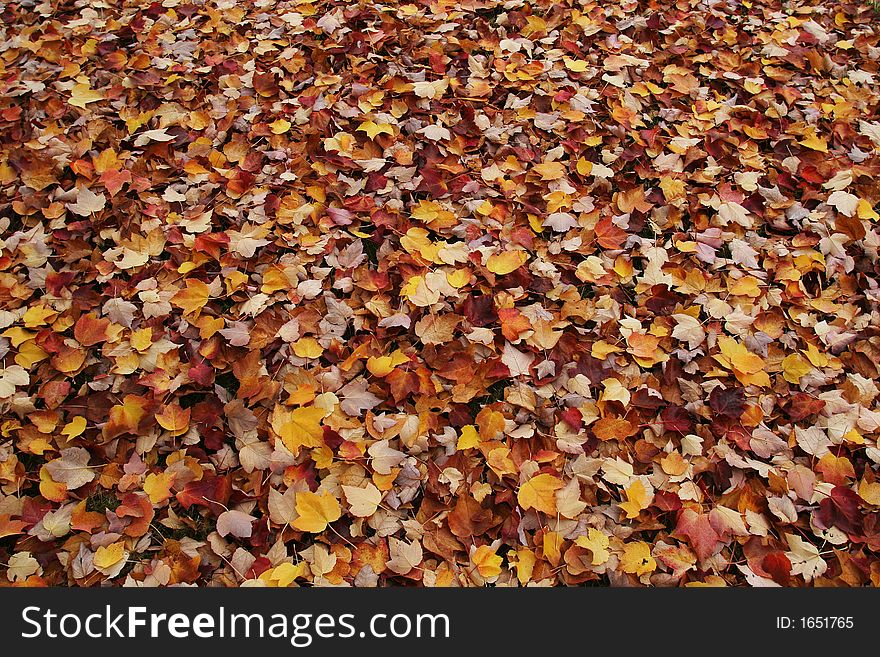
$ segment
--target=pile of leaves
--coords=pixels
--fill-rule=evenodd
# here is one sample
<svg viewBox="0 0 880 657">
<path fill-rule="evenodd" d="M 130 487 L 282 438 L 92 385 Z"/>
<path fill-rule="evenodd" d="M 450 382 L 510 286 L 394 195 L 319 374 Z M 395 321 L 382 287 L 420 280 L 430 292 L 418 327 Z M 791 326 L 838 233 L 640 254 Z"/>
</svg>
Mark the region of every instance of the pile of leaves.
<svg viewBox="0 0 880 657">
<path fill-rule="evenodd" d="M 880 389 L 879 161 L 880 29 L 871 8 L 854 2 L 764 1 L 421 0 L 383 4 L 329 0 L 5 0 L 0 7 L 0 574 L 4 585 L 127 586 L 534 586 L 609 585 L 880 586 Z"/>
</svg>

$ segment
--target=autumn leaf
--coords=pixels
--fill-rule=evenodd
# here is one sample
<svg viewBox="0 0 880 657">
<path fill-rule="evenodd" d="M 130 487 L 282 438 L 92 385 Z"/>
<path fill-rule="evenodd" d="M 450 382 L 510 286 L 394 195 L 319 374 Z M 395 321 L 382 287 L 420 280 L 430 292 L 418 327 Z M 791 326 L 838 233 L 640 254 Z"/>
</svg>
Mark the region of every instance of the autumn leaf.
<svg viewBox="0 0 880 657">
<path fill-rule="evenodd" d="M 486 265 L 489 270 L 494 274 L 503 275 L 508 274 L 516 270 L 524 264 L 528 259 L 528 255 L 526 252 L 517 250 L 510 250 L 490 255 L 487 260 Z"/>
<path fill-rule="evenodd" d="M 637 478 L 632 485 L 625 490 L 627 501 L 620 504 L 621 509 L 623 509 L 627 518 L 635 518 L 639 516 L 640 512 L 648 507 L 652 500 L 652 495 L 649 495 L 641 481 Z"/>
<path fill-rule="evenodd" d="M 165 472 L 163 473 L 148 473 L 144 481 L 143 488 L 144 492 L 148 495 L 152 504 L 156 505 L 168 500 L 171 496 L 171 486 L 174 480 L 174 473 Z"/>
<path fill-rule="evenodd" d="M 480 438 L 475 426 L 473 425 L 466 425 L 461 428 L 461 432 L 456 445 L 456 450 L 463 450 L 477 447 L 480 443 Z"/>
<path fill-rule="evenodd" d="M 520 505 L 525 509 L 534 509 L 548 515 L 556 515 L 556 500 L 555 495 L 556 491 L 562 488 L 564 484 L 559 478 L 549 474 L 544 473 L 531 478 L 520 487 L 517 497 Z"/>
<path fill-rule="evenodd" d="M 178 436 L 184 434 L 189 428 L 191 413 L 191 409 L 182 409 L 179 404 L 173 403 L 165 406 L 162 412 L 155 415 L 157 421 L 160 426 L 168 431 L 174 436 Z"/>
<path fill-rule="evenodd" d="M 486 545 L 477 548 L 472 556 L 472 561 L 481 576 L 488 579 L 496 577 L 502 573 L 501 565 L 503 561 L 502 557 L 498 556 L 492 548 Z"/>
<path fill-rule="evenodd" d="M 101 92 L 91 89 L 88 84 L 79 83 L 73 86 L 70 98 L 68 101 L 70 105 L 81 108 L 86 108 L 87 104 L 103 100 L 104 96 Z"/>
<path fill-rule="evenodd" d="M 338 501 L 332 494 L 325 492 L 320 495 L 309 492 L 302 492 L 296 495 L 296 510 L 299 516 L 291 524 L 294 528 L 304 532 L 315 533 L 323 532 L 329 524 L 341 518 L 341 508 Z"/>
<path fill-rule="evenodd" d="M 369 483 L 364 487 L 359 487 L 342 485 L 342 488 L 349 506 L 349 510 L 351 514 L 357 517 L 371 517 L 376 511 L 382 498 L 382 493 L 373 484 Z"/>
<path fill-rule="evenodd" d="M 621 565 L 623 572 L 633 574 L 639 577 L 645 574 L 653 572 L 657 568 L 657 564 L 651 553 L 650 545 L 643 541 L 638 541 L 634 542 L 629 542 L 624 545 L 624 551 L 621 557 Z"/>
<path fill-rule="evenodd" d="M 607 536 L 595 528 L 589 528 L 587 535 L 576 537 L 575 543 L 591 552 L 592 565 L 600 565 L 604 563 L 608 560 L 610 554 L 608 550 L 609 544 L 609 540 Z"/>
<path fill-rule="evenodd" d="M 191 279 L 186 281 L 186 287 L 177 292 L 171 299 L 171 303 L 183 310 L 185 314 L 190 314 L 197 318 L 199 313 L 206 304 L 210 295 L 210 291 L 208 285 L 201 281 Z"/>
</svg>

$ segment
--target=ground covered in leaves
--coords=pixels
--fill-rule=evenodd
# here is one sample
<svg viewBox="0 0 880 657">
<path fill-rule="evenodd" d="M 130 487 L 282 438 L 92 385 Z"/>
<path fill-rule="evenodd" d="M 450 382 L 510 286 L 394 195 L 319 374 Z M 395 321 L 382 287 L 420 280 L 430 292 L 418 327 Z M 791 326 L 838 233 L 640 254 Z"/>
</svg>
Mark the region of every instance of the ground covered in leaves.
<svg viewBox="0 0 880 657">
<path fill-rule="evenodd" d="M 619 2 L 439 0 L 384 4 L 297 0 L 23 1 L 0 3 L 0 358 L 0 578 L 6 585 L 435 586 L 613 585 L 880 586 L 880 411 L 878 407 L 880 92 L 878 17 L 869 6 L 844 2 Z"/>
</svg>

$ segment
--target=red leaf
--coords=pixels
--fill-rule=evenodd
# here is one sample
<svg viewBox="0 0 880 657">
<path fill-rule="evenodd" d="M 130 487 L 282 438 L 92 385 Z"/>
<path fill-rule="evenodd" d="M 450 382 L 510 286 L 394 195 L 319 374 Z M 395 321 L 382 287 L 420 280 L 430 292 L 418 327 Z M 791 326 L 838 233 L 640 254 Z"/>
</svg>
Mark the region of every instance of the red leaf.
<svg viewBox="0 0 880 657">
<path fill-rule="evenodd" d="M 743 414 L 745 406 L 745 394 L 742 388 L 737 387 L 733 388 L 725 388 L 721 386 L 716 386 L 710 394 L 709 401 L 710 408 L 717 413 L 733 419 L 737 419 Z"/>
<path fill-rule="evenodd" d="M 707 559 L 720 550 L 722 543 L 718 534 L 711 525 L 707 514 L 697 513 L 690 509 L 685 509 L 680 513 L 673 537 L 681 539 L 687 539 L 701 561 Z"/>
</svg>

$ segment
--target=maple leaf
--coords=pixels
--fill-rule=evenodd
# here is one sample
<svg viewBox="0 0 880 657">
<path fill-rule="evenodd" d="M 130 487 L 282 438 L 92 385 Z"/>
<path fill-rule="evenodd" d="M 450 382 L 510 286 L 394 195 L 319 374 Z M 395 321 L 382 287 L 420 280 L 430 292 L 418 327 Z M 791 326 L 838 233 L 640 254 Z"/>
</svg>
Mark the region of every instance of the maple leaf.
<svg viewBox="0 0 880 657">
<path fill-rule="evenodd" d="M 490 546 L 484 545 L 475 549 L 471 559 L 474 565 L 477 569 L 481 577 L 488 579 L 494 578 L 500 575 L 502 571 L 501 566 L 503 560 Z"/>
<path fill-rule="evenodd" d="M 186 281 L 186 287 L 177 292 L 170 300 L 172 304 L 182 309 L 186 314 L 190 314 L 197 318 L 199 313 L 206 304 L 210 296 L 210 290 L 207 284 L 198 280 L 190 279 Z"/>
<path fill-rule="evenodd" d="M 108 546 L 100 546 L 95 553 L 93 561 L 95 567 L 105 573 L 121 562 L 126 558 L 126 552 L 124 542 L 119 541 Z"/>
<path fill-rule="evenodd" d="M 88 84 L 76 83 L 73 88 L 68 103 L 73 106 L 81 108 L 86 108 L 87 104 L 103 100 L 104 96 L 101 92 L 91 89 Z"/>
<path fill-rule="evenodd" d="M 651 548 L 648 543 L 641 541 L 629 542 L 624 545 L 624 550 L 621 560 L 621 565 L 623 572 L 633 574 L 639 577 L 645 574 L 653 572 L 657 566 L 656 562 L 651 553 Z"/>
<path fill-rule="evenodd" d="M 0 373 L 0 398 L 4 398 L 12 396 L 15 392 L 17 386 L 27 386 L 30 382 L 30 377 L 27 371 L 19 365 L 11 365 L 4 368 Z"/>
<path fill-rule="evenodd" d="M 298 515 L 296 508 L 296 490 L 292 488 L 288 488 L 283 494 L 273 487 L 269 489 L 267 504 L 271 521 L 277 524 L 284 525 L 291 523 Z"/>
<path fill-rule="evenodd" d="M 351 514 L 357 517 L 370 517 L 375 513 L 382 498 L 382 492 L 372 484 L 368 483 L 365 487 L 359 487 L 343 485 L 342 488 L 349 506 L 349 510 Z"/>
<path fill-rule="evenodd" d="M 165 472 L 163 473 L 149 473 L 144 480 L 143 489 L 148 496 L 152 504 L 156 505 L 165 501 L 171 497 L 171 486 L 174 481 L 174 473 Z"/>
<path fill-rule="evenodd" d="M 489 256 L 486 262 L 486 266 L 492 273 L 500 275 L 506 275 L 520 268 L 528 259 L 528 254 L 520 250 L 509 250 L 493 254 Z"/>
<path fill-rule="evenodd" d="M 421 564 L 423 557 L 423 550 L 421 544 L 417 541 L 413 541 L 408 543 L 392 537 L 389 541 L 389 550 L 391 557 L 387 563 L 387 567 L 394 572 L 401 575 L 405 575 Z"/>
<path fill-rule="evenodd" d="M 353 381 L 342 387 L 337 393 L 340 399 L 340 407 L 343 412 L 351 416 L 359 416 L 366 410 L 371 410 L 380 404 L 382 400 L 377 396 L 368 390 L 368 382 L 362 379 L 361 380 Z"/>
<path fill-rule="evenodd" d="M 247 538 L 252 535 L 254 518 L 248 514 L 238 510 L 227 510 L 218 516 L 216 524 L 217 531 L 220 536 L 224 537 L 230 534 L 240 538 Z"/>
<path fill-rule="evenodd" d="M 627 501 L 620 504 L 621 509 L 625 511 L 627 518 L 634 518 L 638 517 L 641 511 L 647 508 L 650 504 L 653 496 L 649 494 L 640 480 L 636 479 L 630 487 L 625 490 Z"/>
<path fill-rule="evenodd" d="M 741 388 L 725 388 L 721 386 L 717 386 L 711 391 L 709 399 L 709 405 L 712 410 L 721 415 L 735 419 L 738 419 L 743 413 L 745 409 L 745 394 Z"/>
<path fill-rule="evenodd" d="M 80 447 L 70 447 L 60 451 L 61 458 L 50 461 L 46 464 L 46 468 L 54 481 L 64 484 L 68 490 L 74 490 L 81 487 L 95 479 L 95 470 L 89 467 L 90 455 L 88 451 Z"/>
<path fill-rule="evenodd" d="M 329 524 L 339 519 L 342 513 L 338 500 L 331 494 L 326 491 L 320 495 L 306 491 L 297 494 L 295 507 L 298 515 L 290 524 L 296 529 L 311 533 L 319 533 L 324 531 Z"/>
<path fill-rule="evenodd" d="M 321 424 L 326 412 L 319 407 L 313 406 L 292 409 L 276 406 L 272 416 L 271 425 L 272 429 L 291 453 L 297 454 L 301 447 L 320 447 L 323 443 L 323 431 Z"/>
<path fill-rule="evenodd" d="M 103 210 L 106 206 L 106 198 L 101 194 L 96 193 L 84 186 L 77 187 L 76 201 L 67 204 L 67 209 L 78 215 L 86 217 Z"/>
<path fill-rule="evenodd" d="M 26 580 L 30 576 L 42 570 L 38 561 L 34 558 L 30 552 L 25 551 L 17 553 L 9 557 L 7 564 L 6 576 L 9 582 L 14 582 Z"/>
<path fill-rule="evenodd" d="M 525 509 L 534 509 L 549 515 L 556 515 L 556 491 L 563 488 L 564 484 L 559 478 L 549 474 L 543 473 L 531 478 L 520 487 L 517 497 L 519 504 Z"/>
<path fill-rule="evenodd" d="M 125 433 L 135 433 L 141 422 L 147 415 L 148 401 L 135 395 L 125 395 L 122 405 L 115 405 L 110 408 L 109 417 L 102 430 L 102 435 L 106 441 Z"/>
<path fill-rule="evenodd" d="M 818 548 L 793 534 L 784 535 L 790 549 L 785 554 L 791 565 L 791 574 L 802 575 L 807 582 L 826 572 L 828 565 L 820 555 Z"/>
<path fill-rule="evenodd" d="M 575 539 L 575 543 L 579 546 L 589 550 L 592 553 L 591 560 L 592 565 L 601 565 L 609 559 L 610 554 L 608 550 L 609 544 L 608 536 L 594 528 L 589 528 L 586 536 L 579 536 Z"/>
<path fill-rule="evenodd" d="M 718 534 L 712 526 L 708 515 L 699 513 L 689 509 L 683 509 L 680 513 L 673 535 L 687 540 L 694 549 L 699 559 L 703 561 L 715 554 L 721 547 L 722 543 Z"/>
<path fill-rule="evenodd" d="M 534 355 L 522 352 L 515 348 L 509 342 L 506 343 L 502 354 L 501 361 L 508 369 L 512 377 L 528 376 L 531 366 L 535 359 Z"/>
<path fill-rule="evenodd" d="M 165 406 L 161 412 L 155 415 L 156 420 L 160 426 L 168 431 L 174 436 L 178 436 L 186 433 L 189 428 L 191 413 L 191 408 L 183 409 L 178 403 L 172 403 Z"/>
</svg>

